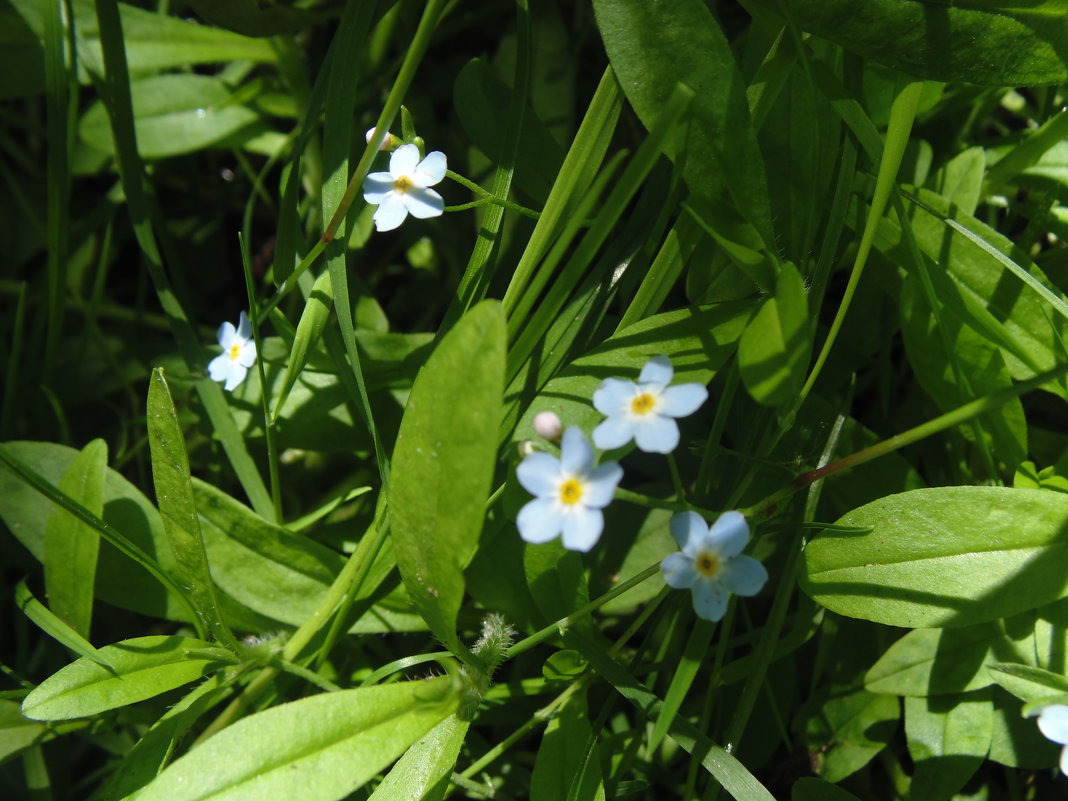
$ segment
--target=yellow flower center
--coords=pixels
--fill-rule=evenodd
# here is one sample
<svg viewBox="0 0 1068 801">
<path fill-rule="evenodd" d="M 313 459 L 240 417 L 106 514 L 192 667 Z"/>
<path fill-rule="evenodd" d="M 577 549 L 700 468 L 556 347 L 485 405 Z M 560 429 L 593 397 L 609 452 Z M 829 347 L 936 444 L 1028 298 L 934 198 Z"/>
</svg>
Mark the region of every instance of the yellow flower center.
<svg viewBox="0 0 1068 801">
<path fill-rule="evenodd" d="M 410 178 L 406 176 L 402 176 L 395 179 L 393 183 L 393 190 L 399 193 L 406 193 L 412 188 L 413 184 Z"/>
<path fill-rule="evenodd" d="M 715 555 L 707 552 L 700 552 L 695 560 L 695 565 L 698 572 L 705 576 L 711 577 L 716 575 L 719 571 L 720 567 L 720 561 Z"/>
<path fill-rule="evenodd" d="M 583 484 L 577 479 L 573 478 L 569 478 L 562 483 L 559 488 L 559 498 L 562 503 L 569 506 L 579 503 L 583 495 Z"/>
<path fill-rule="evenodd" d="M 236 360 L 239 358 L 241 350 L 241 344 L 235 343 L 230 346 L 229 351 L 229 358 L 232 360 Z"/>
<path fill-rule="evenodd" d="M 656 397 L 646 392 L 633 398 L 631 402 L 631 409 L 634 414 L 639 415 L 644 415 L 650 412 L 656 406 Z"/>
</svg>

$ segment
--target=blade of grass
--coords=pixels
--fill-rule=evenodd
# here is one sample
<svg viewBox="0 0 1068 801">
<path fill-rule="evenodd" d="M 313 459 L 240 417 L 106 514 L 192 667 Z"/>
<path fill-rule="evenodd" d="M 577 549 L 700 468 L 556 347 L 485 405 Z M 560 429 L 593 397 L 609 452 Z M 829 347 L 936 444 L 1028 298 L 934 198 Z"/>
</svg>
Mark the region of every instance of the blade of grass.
<svg viewBox="0 0 1068 801">
<path fill-rule="evenodd" d="M 21 580 L 15 588 L 15 603 L 27 617 L 45 633 L 80 657 L 85 657 L 110 670 L 110 666 L 100 657 L 97 649 L 87 640 L 34 597 L 28 588 L 25 580 Z"/>
<path fill-rule="evenodd" d="M 12 421 L 16 411 L 16 405 L 24 395 L 20 388 L 21 359 L 24 339 L 27 285 L 24 281 L 18 284 L 17 296 L 11 341 L 6 366 L 2 405 L 0 409 L 0 441 L 6 441 L 12 437 Z"/>
</svg>

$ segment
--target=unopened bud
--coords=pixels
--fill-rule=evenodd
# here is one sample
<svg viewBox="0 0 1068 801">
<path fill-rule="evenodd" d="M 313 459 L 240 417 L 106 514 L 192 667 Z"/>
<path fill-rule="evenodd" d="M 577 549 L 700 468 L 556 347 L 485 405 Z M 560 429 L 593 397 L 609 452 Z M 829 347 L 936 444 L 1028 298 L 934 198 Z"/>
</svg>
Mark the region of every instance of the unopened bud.
<svg viewBox="0 0 1068 801">
<path fill-rule="evenodd" d="M 555 441 L 559 439 L 562 433 L 563 429 L 562 423 L 558 415 L 551 411 L 544 411 L 537 414 L 533 421 L 533 429 L 539 435 L 550 441 Z"/>
<path fill-rule="evenodd" d="M 388 131 L 385 137 L 379 146 L 379 150 L 389 152 L 397 148 L 401 143 L 401 139 Z M 366 131 L 365 138 L 368 144 L 371 143 L 376 134 L 377 128 L 373 127 Z"/>
<path fill-rule="evenodd" d="M 536 452 L 538 450 L 532 440 L 524 440 L 519 442 L 517 447 L 520 458 L 524 458 Z"/>
</svg>

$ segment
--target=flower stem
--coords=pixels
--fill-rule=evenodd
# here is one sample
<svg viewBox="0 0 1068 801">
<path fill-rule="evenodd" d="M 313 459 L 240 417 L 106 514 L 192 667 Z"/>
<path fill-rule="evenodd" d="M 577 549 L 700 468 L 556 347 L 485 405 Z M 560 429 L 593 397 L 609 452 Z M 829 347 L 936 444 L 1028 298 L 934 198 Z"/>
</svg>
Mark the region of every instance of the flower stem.
<svg viewBox="0 0 1068 801">
<path fill-rule="evenodd" d="M 476 183 L 451 170 L 446 170 L 446 176 L 479 195 L 480 199 L 472 202 L 453 206 L 446 206 L 444 211 L 460 211 L 491 203 L 531 218 L 538 219 L 541 213 L 492 194 Z"/>
<path fill-rule="evenodd" d="M 680 473 L 673 453 L 668 453 L 667 457 L 677 500 L 685 504 L 685 491 L 683 487 Z"/>
<path fill-rule="evenodd" d="M 615 494 L 617 499 L 650 509 L 665 509 L 678 512 L 694 511 L 708 518 L 716 518 L 719 513 L 696 506 L 683 500 L 657 499 L 617 487 Z"/>
</svg>

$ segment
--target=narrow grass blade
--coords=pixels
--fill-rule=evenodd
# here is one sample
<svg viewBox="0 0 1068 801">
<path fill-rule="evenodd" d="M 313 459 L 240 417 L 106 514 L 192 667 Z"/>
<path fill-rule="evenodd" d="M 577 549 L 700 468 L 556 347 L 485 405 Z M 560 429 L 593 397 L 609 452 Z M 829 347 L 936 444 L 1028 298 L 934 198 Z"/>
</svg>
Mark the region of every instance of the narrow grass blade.
<svg viewBox="0 0 1068 801">
<path fill-rule="evenodd" d="M 36 599 L 27 587 L 25 580 L 18 582 L 15 592 L 15 603 L 30 620 L 44 632 L 77 655 L 91 660 L 106 668 L 110 668 L 92 644 Z"/>
</svg>

